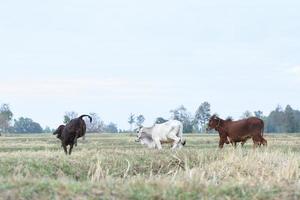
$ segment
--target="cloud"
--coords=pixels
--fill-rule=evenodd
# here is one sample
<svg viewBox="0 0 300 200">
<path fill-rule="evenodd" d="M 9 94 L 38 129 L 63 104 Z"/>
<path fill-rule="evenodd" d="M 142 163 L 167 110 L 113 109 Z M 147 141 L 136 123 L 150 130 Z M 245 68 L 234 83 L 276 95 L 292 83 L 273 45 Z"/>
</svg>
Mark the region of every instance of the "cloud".
<svg viewBox="0 0 300 200">
<path fill-rule="evenodd" d="M 300 77 L 300 65 L 296 66 L 295 66 L 289 69 L 288 71 L 289 73 L 294 75 Z"/>
<path fill-rule="evenodd" d="M 25 98 L 39 97 L 72 98 L 83 96 L 95 98 L 116 99 L 145 99 L 154 98 L 159 95 L 160 97 L 167 90 L 172 92 L 172 86 L 168 84 L 160 84 L 142 80 L 133 80 L 118 78 L 108 78 L 106 79 L 60 79 L 38 80 L 20 80 L 0 81 L 0 93 L 6 95 L 14 97 L 27 97 Z"/>
</svg>

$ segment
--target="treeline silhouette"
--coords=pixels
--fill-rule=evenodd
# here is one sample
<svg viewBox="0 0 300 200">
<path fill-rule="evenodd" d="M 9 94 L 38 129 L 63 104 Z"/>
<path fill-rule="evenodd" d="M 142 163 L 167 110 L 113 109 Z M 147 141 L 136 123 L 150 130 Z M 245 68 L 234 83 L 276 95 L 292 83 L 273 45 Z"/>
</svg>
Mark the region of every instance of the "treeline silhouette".
<svg viewBox="0 0 300 200">
<path fill-rule="evenodd" d="M 263 119 L 265 123 L 265 133 L 300 133 L 300 111 L 295 109 L 288 105 L 284 108 L 279 105 L 268 115 L 264 115 L 262 111 L 258 110 L 253 112 L 249 111 L 245 111 L 238 119 L 234 119 L 230 116 L 225 117 L 228 119 L 237 120 L 254 116 Z M 211 105 L 207 102 L 203 102 L 194 113 L 190 112 L 182 105 L 174 109 L 170 110 L 170 116 L 165 118 L 160 116 L 152 123 L 162 123 L 170 119 L 175 119 L 181 121 L 184 126 L 184 133 L 201 133 L 206 132 L 207 123 L 212 115 L 211 110 Z M 51 133 L 56 127 L 51 128 L 47 126 L 44 128 L 37 122 L 27 117 L 21 117 L 17 119 L 13 119 L 13 113 L 8 104 L 2 104 L 0 107 L 0 133 Z M 137 115 L 130 113 L 128 120 L 129 126 L 130 128 L 122 130 L 118 128 L 117 124 L 112 122 L 105 124 L 98 114 L 94 113 L 88 113 L 93 116 L 93 123 L 87 123 L 87 132 L 102 133 L 126 133 L 133 132 L 138 127 L 143 125 L 146 118 L 141 114 Z M 77 113 L 73 111 L 65 112 L 65 114 L 62 118 L 62 122 L 66 124 L 73 118 L 77 117 Z"/>
</svg>

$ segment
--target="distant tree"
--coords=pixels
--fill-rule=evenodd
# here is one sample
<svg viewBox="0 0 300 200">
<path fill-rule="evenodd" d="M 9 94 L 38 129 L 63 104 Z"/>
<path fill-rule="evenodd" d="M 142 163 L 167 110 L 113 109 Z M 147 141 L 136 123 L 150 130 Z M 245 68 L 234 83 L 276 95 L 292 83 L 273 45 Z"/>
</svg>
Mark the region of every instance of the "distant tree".
<svg viewBox="0 0 300 200">
<path fill-rule="evenodd" d="M 195 114 L 195 122 L 198 126 L 199 127 L 201 132 L 204 132 L 206 129 L 207 124 L 211 116 L 211 112 L 210 105 L 208 102 L 205 102 L 200 105 Z"/>
<path fill-rule="evenodd" d="M 51 133 L 52 131 L 49 126 L 46 126 L 44 130 L 42 131 L 45 133 Z"/>
<path fill-rule="evenodd" d="M 300 132 L 300 111 L 298 110 L 293 110 L 294 112 L 293 111 L 295 119 L 295 123 L 296 131 L 294 132 Z"/>
<path fill-rule="evenodd" d="M 259 110 L 258 111 L 254 111 L 254 116 L 258 118 L 263 119 L 263 112 Z"/>
<path fill-rule="evenodd" d="M 270 116 L 267 117 L 265 126 L 266 132 L 278 133 L 283 132 L 281 133 L 285 132 L 286 126 L 285 128 L 284 122 L 285 118 L 285 114 L 281 106 L 277 106 L 277 108 L 268 115 Z"/>
<path fill-rule="evenodd" d="M 233 121 L 234 120 L 232 116 L 229 116 L 225 119 L 228 121 Z"/>
<path fill-rule="evenodd" d="M 10 123 L 13 117 L 13 114 L 8 104 L 2 104 L 0 107 L 0 132 L 4 132 L 4 133 L 8 132 L 9 126 L 10 128 Z"/>
<path fill-rule="evenodd" d="M 297 132 L 298 124 L 297 120 L 295 116 L 295 112 L 294 111 L 290 105 L 287 105 L 284 112 L 285 114 L 285 121 L 284 119 L 285 125 L 285 132 L 289 133 L 293 133 Z"/>
<path fill-rule="evenodd" d="M 105 127 L 104 123 L 98 115 L 99 114 L 93 113 L 89 113 L 89 114 L 92 118 L 93 119 L 91 123 L 90 120 L 88 118 L 84 118 L 85 122 L 86 122 L 87 130 L 88 133 L 100 133 L 104 131 L 104 127 Z"/>
<path fill-rule="evenodd" d="M 166 122 L 169 120 L 167 120 L 162 117 L 158 117 L 155 121 L 155 124 L 161 124 Z"/>
<path fill-rule="evenodd" d="M 142 115 L 138 115 L 136 118 L 136 126 L 138 127 L 142 126 L 145 120 L 145 117 Z"/>
<path fill-rule="evenodd" d="M 105 127 L 104 132 L 107 133 L 118 133 L 118 128 L 116 124 L 111 122 L 112 123 L 110 123 L 106 126 Z"/>
<path fill-rule="evenodd" d="M 39 123 L 33 121 L 32 119 L 28 118 L 21 117 L 17 120 L 15 120 L 14 125 L 14 132 L 17 133 L 42 133 L 43 131 L 43 130 Z"/>
<path fill-rule="evenodd" d="M 244 112 L 241 118 L 244 119 L 244 118 L 248 118 L 253 116 L 251 112 L 247 110 L 247 111 Z"/>
<path fill-rule="evenodd" d="M 171 118 L 175 120 L 181 121 L 183 124 L 183 132 L 186 133 L 192 133 L 194 129 L 194 121 L 191 115 L 183 105 L 175 109 L 170 111 L 171 115 Z"/>
<path fill-rule="evenodd" d="M 71 111 L 69 112 L 65 112 L 64 119 L 64 121 L 62 121 L 66 124 L 68 123 L 73 119 L 74 119 L 78 117 L 78 113 L 74 112 L 75 111 Z"/>
<path fill-rule="evenodd" d="M 177 120 L 182 121 L 187 118 L 188 118 L 188 116 L 187 109 L 182 105 L 180 106 L 179 107 L 175 109 L 170 111 L 171 115 L 171 117 L 173 120 Z"/>
<path fill-rule="evenodd" d="M 283 112 L 284 111 L 281 105 L 277 105 L 276 109 L 274 110 L 277 112 Z"/>
<path fill-rule="evenodd" d="M 133 124 L 135 123 L 135 115 L 131 113 L 128 119 L 128 123 L 130 124 L 130 129 L 132 132 L 133 128 Z"/>
<path fill-rule="evenodd" d="M 130 133 L 130 131 L 128 130 L 123 129 L 120 129 L 119 128 L 118 133 Z"/>
</svg>

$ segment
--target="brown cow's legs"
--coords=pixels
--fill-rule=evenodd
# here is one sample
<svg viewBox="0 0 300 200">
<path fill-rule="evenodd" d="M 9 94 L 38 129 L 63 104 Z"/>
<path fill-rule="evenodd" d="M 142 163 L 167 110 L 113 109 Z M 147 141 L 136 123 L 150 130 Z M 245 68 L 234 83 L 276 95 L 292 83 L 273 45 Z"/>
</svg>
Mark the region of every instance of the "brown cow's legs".
<svg viewBox="0 0 300 200">
<path fill-rule="evenodd" d="M 222 149 L 223 149 L 224 145 L 224 142 L 220 140 L 219 144 L 219 148 Z"/>
<path fill-rule="evenodd" d="M 264 146 L 267 146 L 267 140 L 265 140 L 262 136 L 261 140 L 261 144 Z"/>
<path fill-rule="evenodd" d="M 237 142 L 230 141 L 231 145 L 235 148 L 237 148 Z"/>
<path fill-rule="evenodd" d="M 230 143 L 226 135 L 224 135 L 220 137 L 219 146 L 219 148 L 223 149 L 221 148 L 223 148 L 225 143 L 227 144 L 231 144 Z"/>
<path fill-rule="evenodd" d="M 229 141 L 231 145 L 235 148 L 237 147 L 237 142 L 236 142 L 230 138 L 229 137 Z M 227 142 L 224 143 L 229 144 Z"/>
<path fill-rule="evenodd" d="M 260 144 L 256 141 L 252 141 L 254 142 L 253 149 L 256 149 L 259 145 Z"/>
<path fill-rule="evenodd" d="M 234 142 L 234 148 L 237 148 L 237 142 Z"/>
<path fill-rule="evenodd" d="M 253 137 L 252 137 L 254 144 L 254 148 L 258 147 L 257 146 L 261 147 L 262 145 L 265 146 L 267 145 L 267 141 L 262 137 L 260 129 L 259 131 L 253 132 Z"/>
<path fill-rule="evenodd" d="M 260 141 L 259 143 L 260 140 L 261 139 L 255 136 L 252 138 L 254 144 L 253 148 L 255 149 L 260 145 Z"/>
<path fill-rule="evenodd" d="M 232 143 L 231 139 L 230 138 L 230 142 L 226 136 L 226 139 L 224 139 L 224 143 L 228 144 Z"/>
<path fill-rule="evenodd" d="M 241 145 L 243 148 L 246 142 L 242 142 Z"/>
</svg>

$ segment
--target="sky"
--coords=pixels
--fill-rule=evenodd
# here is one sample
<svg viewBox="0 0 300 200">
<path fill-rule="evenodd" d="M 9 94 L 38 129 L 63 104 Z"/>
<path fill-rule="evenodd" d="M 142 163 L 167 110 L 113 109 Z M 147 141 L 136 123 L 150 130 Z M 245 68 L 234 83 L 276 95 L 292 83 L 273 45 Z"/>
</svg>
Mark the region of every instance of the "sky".
<svg viewBox="0 0 300 200">
<path fill-rule="evenodd" d="M 151 125 L 156 117 L 170 118 L 169 111 L 183 104 L 193 114 L 201 102 L 208 101 L 211 105 L 212 111 L 223 117 L 232 116 L 237 119 L 247 110 L 262 110 L 266 115 L 278 105 L 284 106 L 289 104 L 296 109 L 300 109 L 300 0 L 255 0 L 251 1 L 229 0 L 214 0 L 210 1 L 194 0 L 179 1 L 175 0 L 154 0 L 150 1 L 130 0 L 88 0 L 84 1 L 74 0 L 53 0 L 49 1 L 29 0 L 0 1 L 0 103 L 9 103 L 15 118 L 23 116 L 32 118 L 43 126 L 57 127 L 62 121 L 65 111 L 75 111 L 81 114 L 95 112 L 107 123 L 111 121 L 117 123 L 119 127 L 125 129 L 129 128 L 127 120 L 130 113 L 143 114 L 146 119 L 145 125 Z"/>
</svg>

